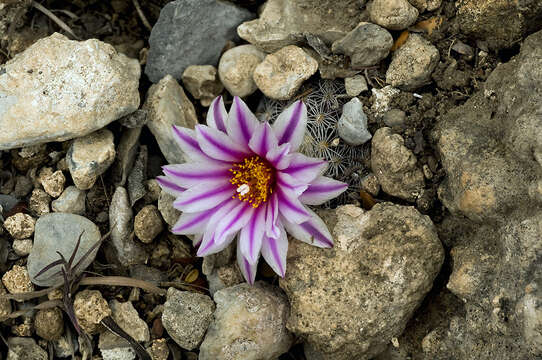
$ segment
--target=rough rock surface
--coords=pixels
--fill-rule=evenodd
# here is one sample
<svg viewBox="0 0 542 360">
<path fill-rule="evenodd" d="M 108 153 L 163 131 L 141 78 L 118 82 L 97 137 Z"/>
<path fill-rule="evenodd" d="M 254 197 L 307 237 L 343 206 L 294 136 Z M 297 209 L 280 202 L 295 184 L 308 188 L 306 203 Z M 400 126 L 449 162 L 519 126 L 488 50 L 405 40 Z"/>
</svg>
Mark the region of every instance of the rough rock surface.
<svg viewBox="0 0 542 360">
<path fill-rule="evenodd" d="M 418 16 L 418 10 L 406 0 L 373 0 L 368 7 L 370 17 L 372 22 L 390 30 L 402 30 L 413 24 L 416 20 Z"/>
<path fill-rule="evenodd" d="M 36 220 L 29 215 L 19 212 L 5 219 L 4 223 L 4 227 L 13 238 L 18 239 L 24 239 L 30 237 L 34 233 Z"/>
<path fill-rule="evenodd" d="M 58 340 L 61 336 L 64 330 L 64 324 L 62 312 L 58 307 L 54 307 L 54 308 L 39 310 L 36 314 L 34 321 L 35 330 L 37 335 L 44 339 L 49 341 L 53 341 Z"/>
<path fill-rule="evenodd" d="M 339 136 L 350 145 L 355 146 L 363 144 L 371 139 L 371 135 L 367 128 L 367 117 L 363 111 L 363 105 L 358 98 L 353 98 L 343 106 L 343 111 L 337 124 L 337 128 Z"/>
<path fill-rule="evenodd" d="M 0 126 L 2 130 L 0 137 L 0 149 L 6 149 L 53 141 L 60 141 L 86 135 L 137 109 L 139 105 L 139 88 L 140 66 L 138 61 L 117 53 L 112 46 L 94 39 L 81 42 L 71 40 L 60 34 L 56 33 L 39 41 L 0 67 Z"/>
<path fill-rule="evenodd" d="M 292 45 L 283 48 L 275 53 L 267 55 L 263 61 L 256 66 L 253 75 L 254 80 L 259 89 L 268 97 L 279 100 L 287 100 L 291 98 L 300 87 L 302 83 L 315 73 L 318 68 L 318 63 L 310 56 L 299 47 Z"/>
<path fill-rule="evenodd" d="M 257 282 L 253 287 L 245 283 L 217 291 L 214 295 L 214 299 L 217 305 L 213 321 L 200 348 L 199 360 L 225 360 L 229 359 L 246 360 L 274 360 L 289 349 L 293 342 L 293 337 L 288 331 L 285 326 L 289 313 L 289 307 L 287 299 L 280 289 L 262 282 Z"/>
<path fill-rule="evenodd" d="M 299 45 L 305 41 L 305 34 L 311 34 L 320 38 L 329 45 L 342 37 L 359 23 L 360 9 L 358 0 L 345 0 L 341 1 L 331 0 L 268 0 L 259 18 L 242 24 L 237 29 L 239 36 L 254 45 L 267 52 L 274 52 L 288 45 Z"/>
<path fill-rule="evenodd" d="M 102 329 L 102 325 L 100 323 L 102 319 L 112 314 L 111 310 L 107 302 L 99 291 L 95 290 L 84 290 L 78 292 L 75 296 L 73 305 L 75 314 L 82 329 L 89 334 L 97 334 Z"/>
<path fill-rule="evenodd" d="M 13 294 L 26 293 L 34 291 L 34 287 L 30 279 L 30 277 L 26 267 L 17 265 L 14 265 L 11 270 L 4 273 L 2 277 L 2 282 L 5 287 L 9 293 Z"/>
<path fill-rule="evenodd" d="M 11 303 L 9 299 L 2 298 L 1 300 L 0 298 L 0 322 L 4 321 L 8 318 L 12 311 L 12 308 Z M 1 282 L 0 283 L 0 295 L 6 294 L 7 292 L 5 288 Z"/>
<path fill-rule="evenodd" d="M 433 11 L 437 9 L 441 6 L 442 2 L 442 0 L 408 0 L 410 4 L 417 8 L 420 14 L 426 11 Z"/>
<path fill-rule="evenodd" d="M 47 352 L 38 345 L 33 338 L 23 337 L 12 337 L 7 340 L 7 344 L 9 349 L 6 360 L 48 360 L 48 356 Z"/>
<path fill-rule="evenodd" d="M 154 239 L 163 229 L 163 225 L 161 216 L 159 211 L 155 205 L 147 205 L 141 209 L 135 217 L 134 222 L 134 230 L 135 234 L 142 242 L 147 243 L 151 243 Z"/>
<path fill-rule="evenodd" d="M 111 310 L 113 320 L 136 341 L 141 342 L 145 342 L 150 340 L 150 333 L 148 325 L 144 320 L 140 318 L 138 313 L 130 301 L 122 303 L 116 300 L 112 300 L 108 303 Z M 130 344 L 124 339 L 116 335 L 109 331 L 100 334 L 98 347 L 102 350 L 109 350 L 117 348 L 123 348 L 130 347 Z"/>
<path fill-rule="evenodd" d="M 182 80 L 183 84 L 187 90 L 195 99 L 199 99 L 203 106 L 209 106 L 213 99 L 219 95 L 223 91 L 224 87 L 219 79 L 216 67 L 209 65 L 189 65 L 182 74 Z"/>
<path fill-rule="evenodd" d="M 391 128 L 384 127 L 377 130 L 374 135 L 372 142 L 371 159 L 371 169 L 378 179 L 383 191 L 393 196 L 399 197 L 408 201 L 414 201 L 421 194 L 424 187 L 424 178 L 422 170 L 417 167 L 417 160 L 414 154 L 409 149 L 405 147 L 403 138 L 399 135 L 392 132 Z"/>
<path fill-rule="evenodd" d="M 221 51 L 228 41 L 237 39 L 236 30 L 237 26 L 244 21 L 251 19 L 253 15 L 247 10 L 226 2 L 214 0 L 176 0 L 165 5 L 161 10 L 159 19 L 153 28 L 149 40 L 150 47 L 145 72 L 152 82 L 157 82 L 168 74 L 179 80 L 185 69 L 190 65 L 203 65 L 208 64 L 217 65 Z"/>
<path fill-rule="evenodd" d="M 253 79 L 253 74 L 255 67 L 264 60 L 266 54 L 253 45 L 248 44 L 235 47 L 225 52 L 221 58 L 218 67 L 219 76 L 225 88 L 234 96 L 244 97 L 250 95 L 256 91 L 257 87 Z"/>
<path fill-rule="evenodd" d="M 333 234 L 336 245 L 331 249 L 322 249 L 291 239 L 288 253 L 286 277 L 280 281 L 280 285 L 285 291 L 292 307 L 287 325 L 288 329 L 305 340 L 308 346 L 316 356 L 310 358 L 328 360 L 369 359 L 383 351 L 392 338 L 401 334 L 407 322 L 430 289 L 444 259 L 444 253 L 434 226 L 428 217 L 422 215 L 413 208 L 386 203 L 380 203 L 367 212 L 355 206 L 347 205 L 321 213 Z"/>
<path fill-rule="evenodd" d="M 57 212 L 71 213 L 73 214 L 82 215 L 85 213 L 86 205 L 86 193 L 74 186 L 68 186 L 62 193 L 59 198 L 51 202 L 52 211 Z"/>
<path fill-rule="evenodd" d="M 167 75 L 156 84 L 149 89 L 145 103 L 143 108 L 148 111 L 148 117 L 147 126 L 154 136 L 159 146 L 162 153 L 168 162 L 172 164 L 183 163 L 185 159 L 184 155 L 175 141 L 172 131 L 172 126 L 176 125 L 193 129 L 198 122 L 194 107 L 186 95 L 183 89 L 172 76 Z"/>
</svg>

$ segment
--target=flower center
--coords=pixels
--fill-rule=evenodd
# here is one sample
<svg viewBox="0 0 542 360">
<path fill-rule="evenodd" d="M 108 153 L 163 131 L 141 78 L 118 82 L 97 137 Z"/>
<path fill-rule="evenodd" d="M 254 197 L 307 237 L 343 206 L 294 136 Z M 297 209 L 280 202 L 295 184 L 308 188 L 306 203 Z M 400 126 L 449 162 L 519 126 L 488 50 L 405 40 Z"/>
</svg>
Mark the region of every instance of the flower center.
<svg viewBox="0 0 542 360">
<path fill-rule="evenodd" d="M 230 183 L 237 187 L 237 194 L 232 197 L 237 198 L 242 201 L 247 201 L 256 209 L 261 203 L 265 203 L 272 192 L 273 169 L 266 161 L 258 156 L 253 156 L 244 159 L 243 161 L 235 164 L 229 171 L 232 172 Z"/>
</svg>

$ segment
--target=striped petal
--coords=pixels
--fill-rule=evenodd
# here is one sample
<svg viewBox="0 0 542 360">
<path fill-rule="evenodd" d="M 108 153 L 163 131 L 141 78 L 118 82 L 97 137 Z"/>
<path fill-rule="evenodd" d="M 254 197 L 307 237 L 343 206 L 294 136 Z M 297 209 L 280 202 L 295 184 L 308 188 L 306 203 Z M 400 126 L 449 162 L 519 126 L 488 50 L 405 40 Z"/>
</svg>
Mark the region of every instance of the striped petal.
<svg viewBox="0 0 542 360">
<path fill-rule="evenodd" d="M 186 188 L 196 186 L 204 182 L 208 184 L 224 183 L 228 183 L 232 173 L 229 170 L 232 164 L 215 162 L 192 162 L 183 164 L 167 165 L 162 167 L 164 173 L 172 179 L 179 185 Z"/>
<path fill-rule="evenodd" d="M 280 235 L 276 238 L 266 237 L 263 242 L 261 251 L 262 255 L 271 268 L 280 276 L 283 277 L 285 276 L 286 266 L 286 259 L 288 247 L 288 241 L 286 231 L 281 226 L 280 231 Z"/>
<path fill-rule="evenodd" d="M 258 260 L 263 238 L 265 233 L 265 226 L 266 206 L 260 206 L 255 210 L 253 215 L 245 227 L 243 227 L 240 233 L 238 246 L 240 246 L 242 255 L 252 264 Z"/>
<path fill-rule="evenodd" d="M 220 186 L 213 186 L 211 187 L 207 184 L 204 183 L 193 187 L 185 191 L 174 201 L 173 205 L 175 208 L 184 212 L 197 212 L 213 208 L 227 199 L 232 197 L 234 195 L 235 189 L 229 182 Z"/>
<path fill-rule="evenodd" d="M 309 157 L 299 153 L 294 153 L 296 154 L 292 154 L 290 162 L 288 167 L 282 170 L 282 172 L 286 173 L 303 182 L 310 183 L 324 172 L 327 167 L 327 163 L 323 160 L 318 159 Z"/>
<path fill-rule="evenodd" d="M 273 129 L 280 144 L 289 143 L 291 146 L 291 151 L 296 151 L 303 141 L 307 123 L 307 110 L 305 104 L 299 100 L 291 105 L 279 115 L 273 125 Z"/>
<path fill-rule="evenodd" d="M 224 103 L 222 96 L 219 96 L 214 99 L 209 108 L 207 113 L 206 122 L 209 127 L 219 130 L 225 133 L 226 131 L 226 124 L 228 116 L 225 108 Z"/>
<path fill-rule="evenodd" d="M 307 221 L 310 217 L 310 215 L 303 205 L 298 199 L 298 196 L 292 191 L 284 187 L 279 186 L 277 189 L 278 208 L 281 215 L 290 221 L 297 224 Z"/>
<path fill-rule="evenodd" d="M 236 233 L 247 224 L 254 215 L 255 209 L 248 202 L 238 201 L 238 205 L 226 214 L 221 219 L 216 226 L 215 233 L 215 242 L 220 243 L 225 240 L 228 235 Z"/>
<path fill-rule="evenodd" d="M 277 139 L 276 139 L 269 123 L 265 122 L 258 125 L 251 138 L 249 142 L 249 146 L 252 151 L 261 157 L 265 157 L 270 150 L 278 147 Z"/>
<path fill-rule="evenodd" d="M 194 248 L 198 248 L 201 244 L 203 238 L 203 234 L 195 234 L 192 239 L 192 243 Z"/>
<path fill-rule="evenodd" d="M 279 217 L 278 202 L 278 197 L 276 192 L 271 195 L 271 196 L 267 204 L 266 213 L 266 236 L 271 237 L 278 237 L 280 234 L 279 229 L 277 223 Z"/>
<path fill-rule="evenodd" d="M 247 282 L 251 285 L 254 285 L 257 269 L 258 259 L 255 263 L 250 263 L 246 257 L 242 254 L 240 245 L 238 242 L 237 249 L 237 260 L 239 268 Z M 259 258 L 259 253 L 258 256 Z"/>
<path fill-rule="evenodd" d="M 208 223 L 212 215 L 217 211 L 220 205 L 219 206 L 206 210 L 199 212 L 191 213 L 183 212 L 176 223 L 172 226 L 172 233 L 179 235 L 187 235 L 192 234 L 203 233 L 206 229 Z"/>
<path fill-rule="evenodd" d="M 248 145 L 251 138 L 258 125 L 260 124 L 255 115 L 250 110 L 246 104 L 239 97 L 235 96 L 228 116 L 228 121 L 226 124 L 227 132 L 229 136 L 237 141 L 248 151 Z"/>
<path fill-rule="evenodd" d="M 295 193 L 295 195 L 299 196 L 305 192 L 308 188 L 308 184 L 298 180 L 287 174 L 279 171 L 276 174 L 276 182 L 277 186 L 285 188 Z"/>
<path fill-rule="evenodd" d="M 198 143 L 204 153 L 213 158 L 218 160 L 234 162 L 240 161 L 247 156 L 248 152 L 237 143 L 236 143 L 226 134 L 218 130 L 202 125 L 196 125 L 196 135 Z"/>
<path fill-rule="evenodd" d="M 283 144 L 279 146 L 274 148 L 273 148 L 266 153 L 266 159 L 275 169 L 280 170 L 287 168 L 289 165 L 291 160 L 290 149 L 290 144 Z"/>
<path fill-rule="evenodd" d="M 213 236 L 206 238 L 204 234 L 197 252 L 197 256 L 202 257 L 214 254 L 219 252 L 225 249 L 230 244 L 234 237 L 234 235 L 229 235 L 226 240 L 219 244 L 215 241 L 215 237 Z"/>
<path fill-rule="evenodd" d="M 196 138 L 196 133 L 194 130 L 179 126 L 174 125 L 172 128 L 175 140 L 183 152 L 189 159 L 194 160 L 208 159 L 209 157 L 204 153 L 200 147 Z"/>
<path fill-rule="evenodd" d="M 347 184 L 324 176 L 320 176 L 313 181 L 311 183 L 304 193 L 298 198 L 302 203 L 310 205 L 318 205 L 322 204 L 327 201 L 336 197 L 342 193 L 348 188 Z"/>
<path fill-rule="evenodd" d="M 167 193 L 173 196 L 177 197 L 181 195 L 186 189 L 182 187 L 177 184 L 170 178 L 166 176 L 158 176 L 156 179 L 162 189 Z"/>
<path fill-rule="evenodd" d="M 281 218 L 281 222 L 289 233 L 295 238 L 306 243 L 319 247 L 325 248 L 329 248 L 333 246 L 333 239 L 327 227 L 321 218 L 309 209 L 305 209 L 311 214 L 311 218 L 305 222 L 300 224 L 296 224 L 287 220 L 283 217 Z"/>
<path fill-rule="evenodd" d="M 239 200 L 231 198 L 218 207 L 218 209 L 211 217 L 207 223 L 207 227 L 205 230 L 201 245 L 197 252 L 197 256 L 206 256 L 212 253 L 215 253 L 217 249 L 223 249 L 222 244 L 218 244 L 215 240 L 215 230 L 217 225 L 220 220 L 234 208 L 239 204 Z M 233 234 L 229 238 L 233 239 Z"/>
</svg>

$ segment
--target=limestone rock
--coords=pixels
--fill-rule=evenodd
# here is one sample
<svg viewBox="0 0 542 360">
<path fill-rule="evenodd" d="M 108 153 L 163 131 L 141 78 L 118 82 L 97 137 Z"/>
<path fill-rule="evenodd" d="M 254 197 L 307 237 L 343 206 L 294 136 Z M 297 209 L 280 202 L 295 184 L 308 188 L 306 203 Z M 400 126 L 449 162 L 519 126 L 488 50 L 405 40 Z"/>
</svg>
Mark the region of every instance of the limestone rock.
<svg viewBox="0 0 542 360">
<path fill-rule="evenodd" d="M 116 300 L 112 300 L 108 303 L 111 310 L 113 320 L 126 332 L 135 340 L 139 342 L 145 342 L 150 340 L 150 333 L 148 325 L 144 320 L 140 318 L 138 313 L 130 301 L 122 303 Z M 124 339 L 108 331 L 100 334 L 98 347 L 101 351 L 119 348 L 125 348 L 130 347 L 130 344 Z"/>
<path fill-rule="evenodd" d="M 213 99 L 221 93 L 224 87 L 218 77 L 217 69 L 211 65 L 189 65 L 182 74 L 182 80 L 183 84 L 187 90 L 195 99 L 199 99 L 203 106 L 209 106 Z"/>
<path fill-rule="evenodd" d="M 19 256 L 25 256 L 29 255 L 32 249 L 33 245 L 33 241 L 30 239 L 17 239 L 13 241 L 12 246 L 14 252 Z"/>
<path fill-rule="evenodd" d="M 360 75 L 356 75 L 354 76 L 345 78 L 345 88 L 347 95 L 354 97 L 359 95 L 363 92 L 368 90 L 367 82 L 364 76 Z"/>
<path fill-rule="evenodd" d="M 83 330 L 90 335 L 97 334 L 103 326 L 100 323 L 102 319 L 112 314 L 111 310 L 107 302 L 99 291 L 95 290 L 84 290 L 78 292 L 75 296 L 73 305 L 75 314 L 80 325 Z"/>
<path fill-rule="evenodd" d="M 176 223 L 180 216 L 181 212 L 173 207 L 173 202 L 175 201 L 175 197 L 167 193 L 162 190 L 159 197 L 158 202 L 158 208 L 165 222 L 171 227 Z"/>
<path fill-rule="evenodd" d="M 134 222 L 134 230 L 135 234 L 142 242 L 147 243 L 151 243 L 154 239 L 163 229 L 163 225 L 160 213 L 155 205 L 147 205 L 141 209 L 135 217 Z"/>
<path fill-rule="evenodd" d="M 83 215 L 85 213 L 86 205 L 86 193 L 74 186 L 68 186 L 62 193 L 58 199 L 54 200 L 51 204 L 52 210 L 55 212 L 59 212 L 70 213 L 79 215 Z"/>
<path fill-rule="evenodd" d="M 221 80 L 225 88 L 234 96 L 244 97 L 250 95 L 256 91 L 257 87 L 253 79 L 253 74 L 255 67 L 264 60 L 266 54 L 253 45 L 248 44 L 235 47 L 225 52 L 221 58 L 218 67 L 218 72 Z"/>
<path fill-rule="evenodd" d="M 53 341 L 58 340 L 61 336 L 64 330 L 64 324 L 62 312 L 58 307 L 54 307 L 54 308 L 39 310 L 36 314 L 34 321 L 35 330 L 37 335 L 44 339 L 49 341 Z"/>
<path fill-rule="evenodd" d="M 36 220 L 29 215 L 19 212 L 5 219 L 4 223 L 4 227 L 14 239 L 23 239 L 28 238 L 34 233 Z"/>
<path fill-rule="evenodd" d="M 418 16 L 418 10 L 414 7 L 406 0 L 374 0 L 368 7 L 370 17 L 372 22 L 390 30 L 402 30 L 413 24 L 416 20 Z"/>
<path fill-rule="evenodd" d="M 8 339 L 7 343 L 9 349 L 6 360 L 24 360 L 28 359 L 37 360 L 49 360 L 48 353 L 37 344 L 33 338 L 25 337 L 13 337 Z"/>
<path fill-rule="evenodd" d="M 357 146 L 365 143 L 371 139 L 371 135 L 367 128 L 367 117 L 363 111 L 363 105 L 358 98 L 353 98 L 343 106 L 343 111 L 337 125 L 338 134 L 344 141 L 353 146 Z"/>
<path fill-rule="evenodd" d="M 2 277 L 2 282 L 5 287 L 9 293 L 14 294 L 26 293 L 34 291 L 34 287 L 31 281 L 26 267 L 14 265 L 11 270 L 4 273 Z"/>
</svg>

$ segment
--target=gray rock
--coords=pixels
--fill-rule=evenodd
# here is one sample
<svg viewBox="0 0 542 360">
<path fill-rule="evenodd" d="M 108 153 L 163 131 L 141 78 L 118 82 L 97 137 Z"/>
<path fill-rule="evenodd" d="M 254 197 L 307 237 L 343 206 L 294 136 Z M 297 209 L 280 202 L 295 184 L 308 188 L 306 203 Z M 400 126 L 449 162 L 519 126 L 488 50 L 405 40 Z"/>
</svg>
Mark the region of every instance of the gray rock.
<svg viewBox="0 0 542 360">
<path fill-rule="evenodd" d="M 149 40 L 150 47 L 145 72 L 151 81 L 156 83 L 166 75 L 171 75 L 178 80 L 189 65 L 199 65 L 206 64 L 217 65 L 221 51 L 228 41 L 236 39 L 236 27 L 241 23 L 254 17 L 249 11 L 226 2 L 211 0 L 177 0 L 169 3 L 162 8 L 159 18 L 152 30 Z"/>
<path fill-rule="evenodd" d="M 253 286 L 244 283 L 218 291 L 213 295 L 217 305 L 213 321 L 200 348 L 199 360 L 224 360 L 228 359 L 249 360 L 269 360 L 276 359 L 288 350 L 293 343 L 293 337 L 286 328 L 286 322 L 290 312 L 287 298 L 281 290 L 274 286 L 262 282 L 258 282 Z"/>
<path fill-rule="evenodd" d="M 383 120 L 387 127 L 397 127 L 401 128 L 405 126 L 406 117 L 406 113 L 402 110 L 398 109 L 391 109 L 385 113 L 383 117 Z"/>
<path fill-rule="evenodd" d="M 438 49 L 418 34 L 410 34 L 407 40 L 398 50 L 394 52 L 391 62 L 386 73 L 386 82 L 392 86 L 405 90 L 413 90 L 422 86 L 430 82 L 432 73 L 438 63 L 440 58 Z"/>
<path fill-rule="evenodd" d="M 117 53 L 112 46 L 94 39 L 81 42 L 71 40 L 60 34 L 56 33 L 46 38 L 41 39 L 0 67 L 0 126 L 3 130 L 0 136 L 0 149 L 7 149 L 53 141 L 61 141 L 86 135 L 137 109 L 139 105 L 139 88 L 140 66 L 138 61 Z"/>
<path fill-rule="evenodd" d="M 235 47 L 226 51 L 221 58 L 218 67 L 218 73 L 221 81 L 230 94 L 234 96 L 244 97 L 252 94 L 258 89 L 253 79 L 253 73 L 256 66 L 262 62 L 266 54 L 253 45 L 248 44 Z"/>
<path fill-rule="evenodd" d="M 82 255 L 84 254 L 101 239 L 100 231 L 96 225 L 86 218 L 78 215 L 65 213 L 50 213 L 40 217 L 36 223 L 33 248 L 28 258 L 28 270 L 33 283 L 40 286 L 51 286 L 62 282 L 62 275 L 51 276 L 59 271 L 60 267 L 56 266 L 44 273 L 38 278 L 35 277 L 38 272 L 50 263 L 59 259 L 58 251 L 67 259 L 69 259 L 75 248 L 78 238 L 82 234 L 79 248 L 74 259 L 74 264 L 78 262 Z M 98 249 L 96 249 L 83 261 L 77 272 L 80 273 L 88 267 L 93 261 Z"/>
<path fill-rule="evenodd" d="M 418 16 L 418 10 L 414 7 L 406 0 L 373 0 L 368 7 L 369 15 L 372 22 L 391 30 L 402 30 L 413 24 L 416 20 Z"/>
<path fill-rule="evenodd" d="M 215 308 L 215 304 L 208 296 L 196 293 L 169 288 L 167 294 L 167 300 L 164 305 L 164 310 L 162 314 L 162 322 L 164 327 L 173 340 L 180 346 L 185 349 L 190 350 L 197 348 L 203 338 L 212 319 Z"/>
<path fill-rule="evenodd" d="M 144 320 L 140 318 L 138 313 L 130 301 L 122 303 L 116 300 L 112 300 L 108 303 L 112 313 L 113 320 L 127 333 L 135 340 L 139 342 L 146 342 L 150 340 L 150 333 L 148 325 Z M 109 331 L 100 333 L 98 347 L 102 352 L 105 350 L 109 350 L 121 348 L 129 348 L 130 344 L 123 338 L 116 335 Z"/>
<path fill-rule="evenodd" d="M 32 190 L 33 189 L 33 185 L 31 181 L 28 177 L 20 175 L 17 175 L 16 178 L 15 187 L 13 193 L 12 193 L 14 197 L 20 198 L 24 197 L 29 194 Z"/>
<path fill-rule="evenodd" d="M 33 338 L 23 337 L 12 337 L 7 340 L 8 352 L 6 360 L 48 360 L 48 356 L 47 352 L 38 345 Z"/>
<path fill-rule="evenodd" d="M 139 152 L 127 179 L 127 188 L 131 206 L 133 206 L 136 202 L 144 197 L 147 191 L 146 190 L 145 183 L 147 176 L 148 151 L 146 145 L 139 145 Z"/>
<path fill-rule="evenodd" d="M 52 209 L 54 212 L 73 213 L 71 214 L 84 215 L 86 208 L 86 193 L 74 186 L 69 186 L 63 192 L 58 199 L 54 200 L 51 204 Z"/>
<path fill-rule="evenodd" d="M 176 223 L 180 216 L 181 212 L 173 207 L 173 202 L 175 201 L 175 197 L 161 190 L 158 202 L 158 208 L 165 222 L 171 227 Z"/>
<path fill-rule="evenodd" d="M 403 138 L 397 134 L 393 134 L 392 130 L 386 126 L 377 130 L 374 135 L 372 142 L 371 157 L 371 169 L 378 179 L 383 191 L 389 194 L 403 199 L 409 201 L 414 201 L 421 194 L 425 184 L 422 170 L 417 167 L 417 160 L 414 154 L 409 149 L 405 147 Z"/>
<path fill-rule="evenodd" d="M 183 73 L 182 78 L 183 84 L 187 90 L 195 99 L 199 99 L 203 106 L 209 106 L 213 99 L 219 95 L 223 91 L 224 87 L 218 77 L 217 69 L 211 65 L 189 65 Z"/>
<path fill-rule="evenodd" d="M 40 188 L 34 188 L 31 195 L 29 199 L 29 206 L 30 210 L 34 212 L 36 215 L 40 216 L 50 212 L 50 205 L 52 197 Z"/>
<path fill-rule="evenodd" d="M 129 129 L 139 128 L 143 127 L 146 123 L 148 114 L 146 110 L 142 109 L 139 109 L 134 112 L 125 116 L 118 120 L 119 123 L 123 126 Z"/>
<path fill-rule="evenodd" d="M 385 29 L 375 24 L 365 22 L 361 22 L 357 27 L 350 32 L 343 38 L 334 42 L 332 46 L 332 52 L 340 54 L 344 54 L 350 57 L 351 61 L 351 67 L 357 69 L 377 64 L 382 60 L 388 56 L 389 52 L 393 45 L 393 39 L 390 33 Z"/>
<path fill-rule="evenodd" d="M 335 246 L 331 249 L 324 249 L 294 240 L 290 240 L 285 278 L 280 280 L 280 285 L 285 291 L 291 305 L 291 313 L 287 325 L 288 329 L 303 339 L 320 357 L 310 357 L 332 360 L 369 359 L 383 351 L 392 338 L 401 334 L 407 322 L 430 289 L 444 259 L 444 252 L 430 218 L 422 215 L 413 208 L 386 203 L 376 204 L 368 213 L 351 204 L 321 213 L 335 240 Z"/>
<path fill-rule="evenodd" d="M 82 190 L 88 190 L 93 186 L 99 176 L 105 172 L 113 162 L 116 154 L 115 150 L 113 133 L 106 129 L 102 129 L 86 136 L 74 140 L 67 153 L 66 158 L 70 173 L 74 182 L 75 186 Z"/>
<path fill-rule="evenodd" d="M 354 97 L 359 95 L 363 92 L 368 90 L 367 82 L 364 76 L 360 75 L 356 75 L 354 76 L 345 78 L 345 89 L 348 96 Z"/>
<path fill-rule="evenodd" d="M 426 11 L 433 11 L 437 9 L 441 6 L 442 0 L 408 0 L 410 4 L 417 8 L 420 14 Z"/>
<path fill-rule="evenodd" d="M 363 105 L 358 98 L 354 97 L 347 103 L 343 107 L 343 111 L 337 126 L 339 136 L 350 145 L 355 146 L 363 144 L 371 139 L 371 135 L 367 128 L 367 117 L 363 111 Z"/>
<path fill-rule="evenodd" d="M 137 150 L 139 147 L 139 139 L 142 129 L 140 126 L 123 130 L 117 149 L 117 154 L 115 162 L 112 168 L 112 176 L 117 186 L 125 186 L 128 176 L 132 169 L 137 154 Z"/>
<path fill-rule="evenodd" d="M 0 322 L 2 322 L 8 319 L 12 311 L 12 308 L 11 303 L 9 299 L 1 298 L 0 299 Z M 6 289 L 5 288 L 1 282 L 0 283 L 0 295 L 3 295 L 7 293 Z"/>
<path fill-rule="evenodd" d="M 133 212 L 128 198 L 128 194 L 125 188 L 119 186 L 116 189 L 111 200 L 109 211 L 109 221 L 111 229 L 111 243 L 116 252 L 117 260 L 124 266 L 128 267 L 132 265 L 145 263 L 148 257 L 144 249 L 138 244 L 134 240 L 131 235 L 133 230 Z"/>
<path fill-rule="evenodd" d="M 289 45 L 301 45 L 305 40 L 305 34 L 311 34 L 322 39 L 328 45 L 344 36 L 359 23 L 360 11 L 359 2 L 355 0 L 338 1 L 334 0 L 268 0 L 265 5 L 258 19 L 241 24 L 237 30 L 240 37 L 263 50 L 270 53 Z"/>
<path fill-rule="evenodd" d="M 198 122 L 194 107 L 184 92 L 182 88 L 173 77 L 167 74 L 159 83 L 154 85 L 149 89 L 145 103 L 143 107 L 148 111 L 148 119 L 147 126 L 156 139 L 162 153 L 168 162 L 173 164 L 182 163 L 186 160 L 175 140 L 172 131 L 172 126 L 176 125 L 193 129 Z"/>
<path fill-rule="evenodd" d="M 132 360 L 136 359 L 136 355 L 134 350 L 130 347 L 126 348 L 121 348 L 105 349 L 100 351 L 102 356 L 102 360 Z"/>
</svg>

